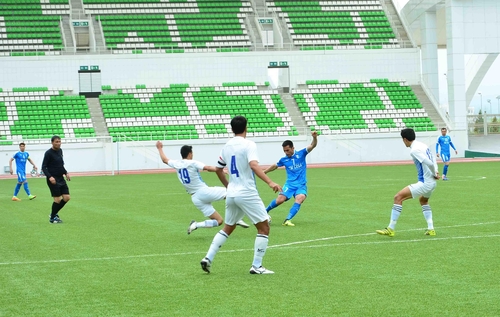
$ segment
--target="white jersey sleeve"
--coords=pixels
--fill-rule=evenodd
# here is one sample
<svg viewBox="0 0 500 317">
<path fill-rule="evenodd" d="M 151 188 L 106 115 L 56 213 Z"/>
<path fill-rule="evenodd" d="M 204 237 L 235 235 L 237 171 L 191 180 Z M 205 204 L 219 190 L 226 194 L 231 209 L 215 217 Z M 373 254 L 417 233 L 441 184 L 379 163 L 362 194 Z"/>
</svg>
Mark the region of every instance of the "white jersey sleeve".
<svg viewBox="0 0 500 317">
<path fill-rule="evenodd" d="M 418 141 L 414 141 L 411 146 L 411 150 L 410 154 L 412 157 L 417 167 L 419 181 L 427 182 L 430 181 L 434 181 L 434 176 L 438 170 L 437 163 L 429 148 L 423 143 Z"/>
<path fill-rule="evenodd" d="M 250 141 L 248 145 L 247 151 L 248 163 L 252 162 L 250 161 L 255 161 L 259 162 L 259 160 L 257 148 L 256 144 L 254 142 Z"/>
</svg>

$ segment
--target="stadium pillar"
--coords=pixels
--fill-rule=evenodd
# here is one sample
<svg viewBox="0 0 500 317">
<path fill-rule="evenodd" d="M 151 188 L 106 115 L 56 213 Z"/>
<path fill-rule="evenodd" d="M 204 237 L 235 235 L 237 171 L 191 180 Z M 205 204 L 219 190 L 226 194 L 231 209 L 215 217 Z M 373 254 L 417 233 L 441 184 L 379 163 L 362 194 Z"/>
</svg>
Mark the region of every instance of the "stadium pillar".
<svg viewBox="0 0 500 317">
<path fill-rule="evenodd" d="M 449 116 L 455 130 L 467 130 L 467 113 L 464 56 L 465 51 L 464 26 L 464 9 L 463 5 L 464 1 L 456 0 L 446 0 L 446 21 L 447 43 L 447 68 L 449 111 Z"/>
<path fill-rule="evenodd" d="M 436 11 L 427 11 L 421 17 L 421 33 L 422 39 L 421 43 L 422 61 L 422 77 L 424 81 L 436 100 L 439 100 L 439 90 L 438 67 L 438 57 L 436 15 Z"/>
</svg>

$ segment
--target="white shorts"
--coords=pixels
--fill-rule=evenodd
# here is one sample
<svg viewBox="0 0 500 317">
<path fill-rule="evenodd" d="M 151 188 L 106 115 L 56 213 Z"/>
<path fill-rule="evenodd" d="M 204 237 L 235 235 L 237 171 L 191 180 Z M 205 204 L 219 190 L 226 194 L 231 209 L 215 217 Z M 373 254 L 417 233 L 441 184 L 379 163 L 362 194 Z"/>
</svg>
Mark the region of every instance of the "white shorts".
<svg viewBox="0 0 500 317">
<path fill-rule="evenodd" d="M 241 220 L 245 214 L 252 222 L 254 224 L 264 221 L 268 219 L 268 215 L 265 207 L 259 195 L 256 195 L 245 196 L 231 197 L 227 197 L 226 202 L 225 223 L 228 225 L 235 225 L 237 221 Z"/>
<path fill-rule="evenodd" d="M 416 198 L 422 196 L 429 199 L 433 192 L 436 187 L 436 182 L 429 182 L 425 183 L 419 181 L 418 183 L 412 184 L 408 186 L 411 192 L 412 196 L 412 198 Z"/>
<path fill-rule="evenodd" d="M 199 190 L 194 194 L 191 197 L 193 204 L 202 212 L 205 217 L 209 217 L 211 215 L 217 210 L 212 206 L 212 202 L 221 200 L 226 197 L 226 187 L 207 187 Z"/>
</svg>

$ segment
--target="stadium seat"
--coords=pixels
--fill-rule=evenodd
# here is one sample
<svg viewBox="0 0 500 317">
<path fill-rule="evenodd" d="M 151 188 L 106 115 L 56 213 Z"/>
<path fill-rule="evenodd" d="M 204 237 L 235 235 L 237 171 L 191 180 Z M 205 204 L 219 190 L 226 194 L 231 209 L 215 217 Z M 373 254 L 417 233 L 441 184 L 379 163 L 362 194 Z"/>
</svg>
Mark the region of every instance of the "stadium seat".
<svg viewBox="0 0 500 317">
<path fill-rule="evenodd" d="M 46 139 L 50 138 L 55 134 L 68 138 L 84 138 L 95 137 L 95 132 L 84 96 L 65 96 L 63 91 L 49 89 L 46 87 L 21 87 L 14 88 L 10 91 L 0 91 L 0 121 L 9 122 L 1 126 L 3 138 L 0 138 L 0 144 L 12 144 L 13 141 L 24 141 L 29 143 L 35 139 Z"/>
<path fill-rule="evenodd" d="M 409 126 L 417 131 L 436 131 L 435 127 L 410 87 L 404 82 L 391 82 L 387 79 L 373 79 L 365 82 L 345 83 L 334 80 L 306 80 L 306 89 L 297 89 L 293 91 L 294 97 L 305 119 L 308 126 L 325 134 L 334 133 L 359 133 L 382 132 L 393 132 Z"/>
<path fill-rule="evenodd" d="M 353 48 L 375 49 L 380 48 L 399 48 L 398 42 L 379 0 L 337 1 L 314 1 L 310 0 L 294 1 L 274 1 L 266 0 L 267 11 L 275 12 L 285 19 L 294 44 L 304 50 L 327 50 Z"/>
<path fill-rule="evenodd" d="M 130 53 L 134 54 L 151 53 L 215 52 L 248 51 L 251 44 L 244 20 L 247 12 L 252 12 L 252 7 L 249 0 L 226 0 L 164 1 L 137 0 L 132 3 L 121 0 L 83 0 L 86 13 L 96 16 L 102 27 L 107 48 L 117 53 Z"/>
<path fill-rule="evenodd" d="M 173 84 L 168 87 L 158 88 L 149 88 L 144 85 L 136 85 L 136 88 L 121 89 L 117 87 L 111 87 L 118 90 L 118 94 L 106 94 L 99 96 L 109 133 L 117 140 L 154 140 L 161 139 L 165 140 L 207 138 L 224 138 L 232 135 L 229 123 L 232 117 L 239 114 L 247 116 L 249 123 L 248 131 L 250 136 L 296 135 L 296 130 L 293 126 L 291 119 L 280 97 L 277 92 L 268 90 L 260 91 L 252 81 L 243 83 L 225 83 L 221 85 L 199 87 L 186 84 Z"/>
</svg>

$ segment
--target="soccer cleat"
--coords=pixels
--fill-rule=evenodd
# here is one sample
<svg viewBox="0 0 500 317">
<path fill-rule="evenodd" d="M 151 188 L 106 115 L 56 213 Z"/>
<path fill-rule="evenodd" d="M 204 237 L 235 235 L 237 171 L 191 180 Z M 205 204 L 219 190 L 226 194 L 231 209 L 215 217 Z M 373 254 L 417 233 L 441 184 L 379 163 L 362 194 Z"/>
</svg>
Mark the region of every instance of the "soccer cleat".
<svg viewBox="0 0 500 317">
<path fill-rule="evenodd" d="M 291 220 L 286 220 L 281 224 L 284 226 L 290 226 L 292 227 L 296 225 L 292 223 Z"/>
<path fill-rule="evenodd" d="M 210 273 L 211 263 L 210 259 L 209 259 L 206 257 L 202 259 L 200 263 L 201 265 L 202 270 L 208 273 Z"/>
<path fill-rule="evenodd" d="M 32 200 L 36 198 L 38 196 L 34 195 L 30 195 L 28 196 L 29 200 Z"/>
<path fill-rule="evenodd" d="M 236 224 L 236 225 L 240 226 L 244 228 L 249 228 L 249 225 L 242 220 L 238 221 Z"/>
<path fill-rule="evenodd" d="M 56 215 L 55 217 L 50 219 L 49 222 L 52 223 L 62 223 L 63 221 Z"/>
<path fill-rule="evenodd" d="M 448 178 L 445 176 L 443 176 L 442 180 L 444 181 L 448 181 Z"/>
<path fill-rule="evenodd" d="M 252 266 L 249 271 L 250 274 L 274 274 L 274 271 L 269 270 L 261 266 L 258 268 L 254 268 L 256 267 Z"/>
<path fill-rule="evenodd" d="M 268 223 L 271 224 L 272 220 L 272 218 L 268 213 Z"/>
<path fill-rule="evenodd" d="M 193 219 L 190 223 L 190 224 L 187 231 L 188 235 L 193 231 L 197 229 L 196 221 L 194 220 Z"/>
<path fill-rule="evenodd" d="M 393 237 L 395 235 L 395 231 L 393 229 L 389 228 L 387 228 L 380 230 L 376 230 L 376 233 L 382 235 L 386 235 L 390 237 Z"/>
<path fill-rule="evenodd" d="M 21 199 L 20 199 L 15 196 L 13 196 L 12 199 L 12 201 L 21 201 Z"/>
<path fill-rule="evenodd" d="M 436 233 L 434 229 L 428 229 L 425 231 L 425 235 L 432 236 L 436 236 Z"/>
</svg>

